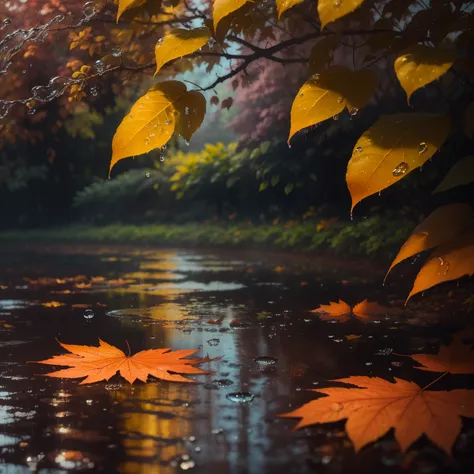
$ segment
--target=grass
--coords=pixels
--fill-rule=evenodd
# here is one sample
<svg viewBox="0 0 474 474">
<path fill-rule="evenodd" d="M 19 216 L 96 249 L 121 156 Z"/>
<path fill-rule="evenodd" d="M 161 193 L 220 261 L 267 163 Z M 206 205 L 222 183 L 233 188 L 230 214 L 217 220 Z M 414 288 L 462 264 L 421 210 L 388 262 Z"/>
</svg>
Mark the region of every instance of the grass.
<svg viewBox="0 0 474 474">
<path fill-rule="evenodd" d="M 151 224 L 141 225 L 115 224 L 102 226 L 76 225 L 65 227 L 24 230 L 13 230 L 0 232 L 0 241 L 9 242 L 114 243 L 131 244 L 135 243 L 174 246 L 265 248 L 315 252 L 320 251 L 348 255 L 375 255 L 396 251 L 414 227 L 414 223 L 410 221 L 383 220 L 378 217 L 372 217 L 361 221 L 337 222 L 325 229 L 317 231 L 315 222 L 292 222 L 274 225 L 243 223 L 223 223 Z"/>
</svg>

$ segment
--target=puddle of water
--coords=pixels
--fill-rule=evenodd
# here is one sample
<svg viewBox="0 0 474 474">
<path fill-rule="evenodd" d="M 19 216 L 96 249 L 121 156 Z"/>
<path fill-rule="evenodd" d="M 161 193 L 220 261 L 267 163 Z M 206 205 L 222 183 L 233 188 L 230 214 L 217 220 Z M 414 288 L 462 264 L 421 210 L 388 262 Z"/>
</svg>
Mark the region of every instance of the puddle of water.
<svg viewBox="0 0 474 474">
<path fill-rule="evenodd" d="M 456 317 L 446 309 L 447 322 L 437 325 L 426 321 L 423 311 L 405 311 L 382 319 L 378 324 L 365 324 L 354 319 L 344 323 L 323 322 L 307 310 L 340 298 L 350 302 L 385 299 L 378 275 L 335 262 L 333 266 L 272 255 L 132 249 L 59 247 L 46 253 L 43 249 L 11 250 L 2 254 L 1 282 L 9 282 L 0 294 L 0 418 L 0 473 L 116 472 L 134 474 L 172 474 L 182 472 L 237 474 L 346 473 L 422 474 L 454 466 L 464 473 L 474 470 L 474 422 L 466 420 L 452 460 L 441 454 L 425 439 L 416 444 L 412 454 L 403 457 L 395 447 L 392 434 L 355 455 L 341 423 L 320 425 L 292 433 L 295 422 L 276 417 L 314 398 L 307 390 L 327 385 L 329 380 L 358 375 L 412 379 L 416 375 L 429 381 L 429 376 L 393 354 L 432 351 L 438 341 L 456 326 Z M 27 363 L 45 359 L 63 352 L 56 340 L 67 343 L 96 345 L 99 338 L 132 353 L 151 348 L 200 349 L 200 355 L 223 358 L 210 364 L 210 374 L 194 377 L 196 384 L 157 382 L 129 384 L 117 376 L 108 382 L 80 386 L 78 380 L 49 379 L 38 374 L 48 373 L 48 367 Z M 472 380 L 444 381 L 439 390 L 472 385 Z M 48 284 L 24 284 L 26 279 L 47 279 Z M 85 308 L 92 308 L 93 318 L 84 318 Z M 435 315 L 445 310 L 422 308 Z"/>
</svg>

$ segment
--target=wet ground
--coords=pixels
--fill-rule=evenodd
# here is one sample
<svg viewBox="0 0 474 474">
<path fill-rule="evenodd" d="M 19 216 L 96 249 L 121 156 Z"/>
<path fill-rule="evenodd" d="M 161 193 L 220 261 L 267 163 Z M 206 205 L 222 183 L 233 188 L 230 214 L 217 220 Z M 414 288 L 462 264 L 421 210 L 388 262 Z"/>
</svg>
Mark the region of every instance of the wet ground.
<svg viewBox="0 0 474 474">
<path fill-rule="evenodd" d="M 305 389 L 327 386 L 329 380 L 356 375 L 398 377 L 428 384 L 434 375 L 414 370 L 413 363 L 392 353 L 436 352 L 438 342 L 463 325 L 465 317 L 455 296 L 447 299 L 447 288 L 418 299 L 405 310 L 406 280 L 399 277 L 401 284 L 384 288 L 381 284 L 384 270 L 373 263 L 310 258 L 280 254 L 86 247 L 52 247 L 30 248 L 4 247 L 0 254 L 0 473 L 16 474 L 32 472 L 59 473 L 76 471 L 163 474 L 185 471 L 216 474 L 359 473 L 474 473 L 474 420 L 465 420 L 451 459 L 426 439 L 420 440 L 403 456 L 390 434 L 356 454 L 344 431 L 344 422 L 320 425 L 292 432 L 297 420 L 276 418 L 316 397 Z M 151 380 L 146 384 L 138 382 L 131 386 L 118 376 L 108 382 L 79 386 L 79 380 L 64 380 L 42 377 L 52 367 L 29 363 L 64 352 L 56 342 L 96 345 L 99 337 L 127 352 L 127 342 L 133 353 L 149 348 L 200 349 L 202 356 L 223 357 L 205 367 L 213 373 L 195 377 L 196 385 Z M 324 322 L 308 310 L 341 298 L 352 305 L 366 298 L 403 310 L 365 324 L 354 319 L 344 323 Z M 446 377 L 438 388 L 474 388 L 472 375 L 455 379 Z"/>
</svg>

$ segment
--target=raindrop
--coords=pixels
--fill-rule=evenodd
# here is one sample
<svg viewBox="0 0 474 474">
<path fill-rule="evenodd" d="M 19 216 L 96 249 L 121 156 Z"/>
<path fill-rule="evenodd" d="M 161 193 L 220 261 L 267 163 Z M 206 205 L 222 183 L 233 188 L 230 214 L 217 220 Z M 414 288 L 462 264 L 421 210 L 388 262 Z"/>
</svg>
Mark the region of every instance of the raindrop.
<svg viewBox="0 0 474 474">
<path fill-rule="evenodd" d="M 98 74 L 101 75 L 104 73 L 105 69 L 104 63 L 100 60 L 98 60 L 95 62 L 95 66 Z"/>
<path fill-rule="evenodd" d="M 333 120 L 338 120 L 339 118 L 339 114 L 335 114 L 333 117 Z"/>
<path fill-rule="evenodd" d="M 264 367 L 276 365 L 277 359 L 272 357 L 266 356 L 261 356 L 254 359 L 254 360 L 258 365 Z"/>
<path fill-rule="evenodd" d="M 171 120 L 167 120 L 163 123 L 165 123 L 165 125 L 170 125 L 172 123 Z"/>
<path fill-rule="evenodd" d="M 353 116 L 357 115 L 358 111 L 358 109 L 354 107 L 350 107 L 348 110 L 349 114 L 352 116 Z"/>
<path fill-rule="evenodd" d="M 207 343 L 211 346 L 217 346 L 220 342 L 221 341 L 217 338 L 214 338 L 207 341 Z"/>
<path fill-rule="evenodd" d="M 0 101 L 0 119 L 3 119 L 8 113 L 11 107 L 11 105 L 10 104 L 2 103 Z"/>
<path fill-rule="evenodd" d="M 402 176 L 408 172 L 409 166 L 406 162 L 401 162 L 400 164 L 396 166 L 392 172 L 392 174 L 394 177 L 398 177 Z"/>
<path fill-rule="evenodd" d="M 233 392 L 235 393 L 231 393 L 227 394 L 226 398 L 231 401 L 237 403 L 249 403 L 254 399 L 254 395 L 252 393 L 248 392 Z"/>
<path fill-rule="evenodd" d="M 336 0 L 334 3 L 334 7 L 336 8 L 340 8 L 342 5 L 342 0 Z"/>
<path fill-rule="evenodd" d="M 363 151 L 363 148 L 360 146 L 359 146 L 354 150 L 358 153 L 359 153 Z"/>
<path fill-rule="evenodd" d="M 93 404 L 93 400 L 91 399 L 87 399 L 86 402 L 87 405 L 91 406 Z"/>
<path fill-rule="evenodd" d="M 428 147 L 426 143 L 427 142 L 421 142 L 419 145 L 419 153 L 420 155 L 427 151 Z"/>
<path fill-rule="evenodd" d="M 334 403 L 331 403 L 330 407 L 333 411 L 338 412 L 342 411 L 343 409 L 343 405 L 341 403 L 337 402 L 332 402 Z"/>
<path fill-rule="evenodd" d="M 148 137 L 146 137 L 144 141 L 145 145 L 149 145 L 150 143 L 150 138 Z"/>
<path fill-rule="evenodd" d="M 83 314 L 83 316 L 86 320 L 90 320 L 91 319 L 95 316 L 94 312 L 90 309 L 86 309 Z"/>
<path fill-rule="evenodd" d="M 4 26 L 9 25 L 11 24 L 12 20 L 9 18 L 5 18 L 2 23 L 3 23 Z"/>
<path fill-rule="evenodd" d="M 186 106 L 185 109 L 185 114 L 188 115 L 190 114 L 190 110 L 189 107 Z"/>
<path fill-rule="evenodd" d="M 122 51 L 120 47 L 118 46 L 113 48 L 112 49 L 112 56 L 116 57 L 120 57 L 122 55 Z"/>
<path fill-rule="evenodd" d="M 343 98 L 342 96 L 338 96 L 337 98 L 337 102 L 340 103 L 342 102 Z"/>
<path fill-rule="evenodd" d="M 186 138 L 184 141 L 184 142 L 186 146 L 189 146 L 189 142 Z"/>
<path fill-rule="evenodd" d="M 90 89 L 90 94 L 91 92 L 92 96 L 96 97 L 98 94 L 98 90 L 97 86 L 92 86 Z"/>
<path fill-rule="evenodd" d="M 147 179 L 148 178 L 150 177 L 150 173 L 148 171 L 146 174 Z"/>
<path fill-rule="evenodd" d="M 88 2 L 86 2 L 83 7 L 82 12 L 86 20 L 87 20 L 93 17 L 96 13 L 96 7 L 94 3 L 95 2 L 90 1 Z"/>
</svg>

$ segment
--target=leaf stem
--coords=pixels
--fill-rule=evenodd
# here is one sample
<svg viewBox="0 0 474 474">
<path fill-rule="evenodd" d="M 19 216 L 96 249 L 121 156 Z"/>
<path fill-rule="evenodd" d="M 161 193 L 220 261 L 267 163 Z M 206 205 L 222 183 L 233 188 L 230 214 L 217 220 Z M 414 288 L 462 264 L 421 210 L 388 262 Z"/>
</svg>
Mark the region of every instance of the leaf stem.
<svg viewBox="0 0 474 474">
<path fill-rule="evenodd" d="M 128 340 L 124 341 L 126 342 L 128 349 L 128 357 L 132 356 L 131 355 L 131 351 L 130 346 L 128 342 Z"/>
<path fill-rule="evenodd" d="M 450 372 L 447 371 L 445 372 L 433 381 L 424 387 L 423 387 L 421 391 L 425 391 L 428 388 L 434 384 Z"/>
</svg>

